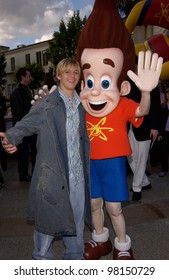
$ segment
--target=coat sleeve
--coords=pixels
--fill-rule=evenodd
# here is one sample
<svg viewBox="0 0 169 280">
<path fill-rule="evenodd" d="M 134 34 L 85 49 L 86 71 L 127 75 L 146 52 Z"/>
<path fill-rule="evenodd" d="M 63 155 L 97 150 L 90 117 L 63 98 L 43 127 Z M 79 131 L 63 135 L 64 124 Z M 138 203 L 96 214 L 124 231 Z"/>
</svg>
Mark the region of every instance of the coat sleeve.
<svg viewBox="0 0 169 280">
<path fill-rule="evenodd" d="M 44 117 L 42 102 L 38 102 L 36 105 L 32 106 L 32 107 L 29 113 L 22 118 L 22 120 L 17 122 L 14 127 L 10 128 L 6 133 L 8 141 L 13 145 L 16 146 L 22 142 L 23 137 L 31 136 L 31 135 L 35 134 L 39 134 L 40 129 L 42 125 Z"/>
</svg>

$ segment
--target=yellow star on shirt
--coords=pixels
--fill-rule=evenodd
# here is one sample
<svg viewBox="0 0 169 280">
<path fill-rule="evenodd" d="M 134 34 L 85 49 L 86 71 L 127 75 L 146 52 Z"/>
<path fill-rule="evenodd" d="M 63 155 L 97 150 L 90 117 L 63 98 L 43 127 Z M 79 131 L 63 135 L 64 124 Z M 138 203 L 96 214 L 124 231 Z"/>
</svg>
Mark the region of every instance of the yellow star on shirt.
<svg viewBox="0 0 169 280">
<path fill-rule="evenodd" d="M 104 141 L 107 141 L 107 137 L 104 133 L 103 131 L 106 130 L 109 132 L 115 131 L 114 130 L 114 129 L 110 127 L 104 127 L 104 125 L 107 119 L 106 117 L 102 118 L 97 124 L 93 124 L 87 121 L 87 129 L 89 132 L 89 138 L 91 142 L 95 137 L 98 137 Z"/>
</svg>

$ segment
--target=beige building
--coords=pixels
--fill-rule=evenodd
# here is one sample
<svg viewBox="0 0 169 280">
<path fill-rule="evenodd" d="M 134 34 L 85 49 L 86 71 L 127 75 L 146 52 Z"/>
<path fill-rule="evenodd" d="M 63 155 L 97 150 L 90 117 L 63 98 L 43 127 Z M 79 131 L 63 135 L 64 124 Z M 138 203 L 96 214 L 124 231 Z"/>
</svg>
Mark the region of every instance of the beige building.
<svg viewBox="0 0 169 280">
<path fill-rule="evenodd" d="M 9 99 L 11 93 L 15 86 L 16 86 L 17 82 L 15 78 L 15 73 L 18 68 L 24 66 L 25 64 L 38 63 L 38 64 L 43 66 L 45 72 L 48 72 L 49 68 L 49 67 L 53 67 L 51 63 L 47 61 L 46 56 L 46 50 L 48 47 L 48 41 L 38 43 L 29 45 L 18 45 L 17 48 L 13 49 L 3 49 L 8 47 L 2 47 L 2 48 L 2 52 L 0 47 L 0 53 L 4 53 L 6 58 L 6 64 L 7 62 L 6 69 L 6 83 L 4 93 L 7 99 Z"/>
</svg>

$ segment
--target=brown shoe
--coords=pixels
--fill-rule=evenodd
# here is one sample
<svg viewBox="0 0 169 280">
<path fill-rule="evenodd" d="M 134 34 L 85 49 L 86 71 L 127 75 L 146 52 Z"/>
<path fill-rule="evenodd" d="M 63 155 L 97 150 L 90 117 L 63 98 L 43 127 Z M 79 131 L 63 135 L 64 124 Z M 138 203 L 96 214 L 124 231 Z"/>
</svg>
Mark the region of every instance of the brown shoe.
<svg viewBox="0 0 169 280">
<path fill-rule="evenodd" d="M 111 253 L 112 249 L 112 244 L 109 238 L 106 242 L 96 242 L 93 240 L 91 240 L 85 243 L 84 246 L 84 259 L 87 260 L 95 260 L 99 259 L 103 256 L 108 254 Z"/>
<path fill-rule="evenodd" d="M 113 250 L 113 260 L 134 260 L 133 253 L 131 247 L 129 250 L 125 251 L 120 251 L 115 248 Z"/>
</svg>

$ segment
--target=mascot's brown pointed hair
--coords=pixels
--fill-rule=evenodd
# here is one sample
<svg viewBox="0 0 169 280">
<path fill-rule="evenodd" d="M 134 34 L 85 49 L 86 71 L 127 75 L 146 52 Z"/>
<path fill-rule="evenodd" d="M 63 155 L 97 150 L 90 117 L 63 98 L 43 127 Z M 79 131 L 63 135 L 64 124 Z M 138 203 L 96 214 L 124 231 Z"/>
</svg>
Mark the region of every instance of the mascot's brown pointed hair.
<svg viewBox="0 0 169 280">
<path fill-rule="evenodd" d="M 99 49 L 108 48 L 120 48 L 124 55 L 124 60 L 123 69 L 120 76 L 118 83 L 120 85 L 122 81 L 126 80 L 127 76 L 127 70 L 134 70 L 135 58 L 135 52 L 134 45 L 132 39 L 125 26 L 120 16 L 116 7 L 117 0 L 105 0 L 107 1 L 100 0 L 96 0 L 92 11 L 81 33 L 78 41 L 77 52 L 77 59 L 80 63 L 82 53 L 85 48 Z"/>
</svg>

